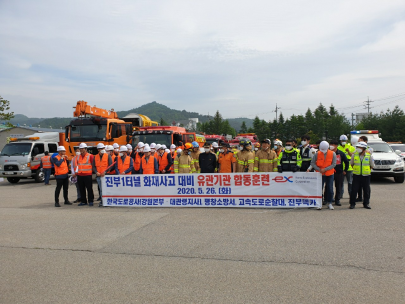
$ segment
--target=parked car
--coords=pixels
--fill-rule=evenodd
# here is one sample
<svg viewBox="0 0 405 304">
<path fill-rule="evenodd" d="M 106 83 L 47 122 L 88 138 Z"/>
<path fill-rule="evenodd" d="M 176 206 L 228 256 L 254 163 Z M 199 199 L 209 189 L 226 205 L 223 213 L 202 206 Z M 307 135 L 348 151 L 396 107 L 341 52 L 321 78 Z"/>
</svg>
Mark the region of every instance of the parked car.
<svg viewBox="0 0 405 304">
<path fill-rule="evenodd" d="M 397 150 L 402 151 L 397 155 L 399 155 L 404 158 L 405 158 L 405 144 L 390 144 L 390 145 L 395 152 L 398 153 Z"/>
</svg>

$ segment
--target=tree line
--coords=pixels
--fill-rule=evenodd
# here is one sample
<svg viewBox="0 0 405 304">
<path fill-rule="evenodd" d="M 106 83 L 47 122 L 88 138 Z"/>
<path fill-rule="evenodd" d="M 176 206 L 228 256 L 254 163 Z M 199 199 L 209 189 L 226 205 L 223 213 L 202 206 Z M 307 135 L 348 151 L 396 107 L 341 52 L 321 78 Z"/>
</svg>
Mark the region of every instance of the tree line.
<svg viewBox="0 0 405 304">
<path fill-rule="evenodd" d="M 351 130 L 378 130 L 381 134 L 382 139 L 386 141 L 392 141 L 405 142 L 405 116 L 404 111 L 397 106 L 392 110 L 388 109 L 379 113 L 371 114 L 364 118 L 360 123 L 352 125 L 349 120 L 332 105 L 327 109 L 321 102 L 318 107 L 312 111 L 309 107 L 304 115 L 294 115 L 285 119 L 282 113 L 272 121 L 261 120 L 256 116 L 253 122 L 253 127 L 247 128 L 245 122 L 242 122 L 239 132 L 230 126 L 228 121 L 217 111 L 213 119 L 206 122 L 197 124 L 197 131 L 209 134 L 231 134 L 234 136 L 238 133 L 255 133 L 261 141 L 266 138 L 273 140 L 279 139 L 284 142 L 288 139 L 295 139 L 299 142 L 302 135 L 306 134 L 310 136 L 313 143 L 320 140 L 324 140 L 339 139 L 340 135 L 345 134 L 349 134 Z"/>
</svg>

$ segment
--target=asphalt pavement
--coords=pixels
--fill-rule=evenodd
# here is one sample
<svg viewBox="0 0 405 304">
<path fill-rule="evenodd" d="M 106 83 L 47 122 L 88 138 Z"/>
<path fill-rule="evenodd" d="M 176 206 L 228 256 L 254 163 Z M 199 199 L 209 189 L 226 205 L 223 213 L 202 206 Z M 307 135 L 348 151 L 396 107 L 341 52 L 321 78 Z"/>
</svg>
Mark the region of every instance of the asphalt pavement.
<svg viewBox="0 0 405 304">
<path fill-rule="evenodd" d="M 405 303 L 405 184 L 395 184 L 391 178 L 372 179 L 371 192 L 371 210 L 363 209 L 361 203 L 350 211 L 347 189 L 340 208 L 336 206 L 335 210 L 291 209 L 146 208 L 80 207 L 76 205 L 54 208 L 55 180 L 51 180 L 52 186 L 45 186 L 30 180 L 23 180 L 16 184 L 0 181 L 0 303 Z M 70 188 L 69 196 L 71 201 L 75 201 L 76 189 Z M 97 194 L 97 184 L 92 187 Z"/>
</svg>

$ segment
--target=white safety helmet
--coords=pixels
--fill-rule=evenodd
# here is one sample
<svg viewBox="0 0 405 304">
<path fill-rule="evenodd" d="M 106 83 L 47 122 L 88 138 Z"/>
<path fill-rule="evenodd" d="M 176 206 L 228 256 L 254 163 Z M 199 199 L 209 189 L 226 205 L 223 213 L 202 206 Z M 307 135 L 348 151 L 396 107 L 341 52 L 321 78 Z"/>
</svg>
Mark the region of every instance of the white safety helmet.
<svg viewBox="0 0 405 304">
<path fill-rule="evenodd" d="M 163 148 L 166 149 L 167 149 L 167 146 L 166 145 L 162 145 Z"/>
<path fill-rule="evenodd" d="M 151 148 L 150 147 L 145 145 L 144 150 L 144 152 L 151 152 Z"/>
<path fill-rule="evenodd" d="M 156 144 L 156 148 L 155 146 L 156 150 L 158 150 L 163 146 L 159 144 Z M 152 148 L 152 147 L 151 146 L 151 148 Z"/>
<path fill-rule="evenodd" d="M 114 143 L 113 146 L 114 149 L 119 149 L 120 147 L 118 143 Z"/>
<path fill-rule="evenodd" d="M 126 146 L 128 150 L 132 150 L 132 145 L 128 144 Z"/>
<path fill-rule="evenodd" d="M 163 145 L 157 145 L 156 150 L 161 150 L 161 149 L 165 150 L 165 146 Z"/>
<path fill-rule="evenodd" d="M 146 145 L 142 142 L 139 142 L 137 146 L 138 148 L 142 148 Z"/>
<path fill-rule="evenodd" d="M 169 149 L 165 149 L 166 154 L 167 153 L 170 153 L 170 150 Z"/>
<path fill-rule="evenodd" d="M 104 149 L 107 147 L 102 143 L 98 143 L 97 145 L 97 149 Z"/>
<path fill-rule="evenodd" d="M 218 148 L 219 147 L 217 142 L 213 142 L 212 147 L 214 148 Z"/>
<path fill-rule="evenodd" d="M 329 147 L 329 143 L 326 141 L 322 141 L 319 146 L 319 150 L 324 153 L 326 153 L 328 151 Z"/>
<path fill-rule="evenodd" d="M 58 153 L 60 151 L 66 151 L 65 147 L 63 146 L 58 146 L 57 149 Z"/>
<path fill-rule="evenodd" d="M 181 152 L 182 154 L 182 149 L 179 148 L 179 150 L 178 148 L 176 152 L 180 154 Z"/>
<path fill-rule="evenodd" d="M 170 149 L 175 149 L 176 147 L 176 145 L 172 144 L 170 147 Z"/>
<path fill-rule="evenodd" d="M 273 144 L 277 145 L 282 146 L 282 142 L 279 140 L 277 140 L 273 142 L 275 143 Z"/>
<path fill-rule="evenodd" d="M 151 143 L 150 146 L 151 150 L 152 149 L 156 148 L 156 144 L 155 143 Z"/>
<path fill-rule="evenodd" d="M 354 146 L 358 143 L 359 137 L 355 136 L 351 136 L 351 144 Z"/>
<path fill-rule="evenodd" d="M 347 136 L 343 134 L 344 135 L 341 135 L 339 139 L 342 141 L 347 141 L 348 140 Z"/>
<path fill-rule="evenodd" d="M 356 145 L 356 147 L 364 148 L 367 149 L 367 143 L 363 142 L 358 142 Z"/>
<path fill-rule="evenodd" d="M 115 148 L 111 145 L 107 145 L 106 147 L 106 151 L 113 151 L 114 149 Z"/>
<path fill-rule="evenodd" d="M 87 148 L 87 144 L 85 143 L 80 143 L 79 148 L 80 149 Z"/>
<path fill-rule="evenodd" d="M 125 146 L 121 146 L 119 150 L 121 152 L 127 152 L 128 150 L 129 149 Z"/>
</svg>

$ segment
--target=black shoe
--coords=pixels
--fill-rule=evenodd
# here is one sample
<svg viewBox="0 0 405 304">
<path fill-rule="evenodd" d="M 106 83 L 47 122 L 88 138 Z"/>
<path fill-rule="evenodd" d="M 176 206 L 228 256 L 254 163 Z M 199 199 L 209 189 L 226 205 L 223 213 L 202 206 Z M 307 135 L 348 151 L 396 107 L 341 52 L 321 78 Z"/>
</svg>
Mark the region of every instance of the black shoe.
<svg viewBox="0 0 405 304">
<path fill-rule="evenodd" d="M 341 205 L 340 201 L 335 201 L 335 205 L 337 206 L 341 206 Z"/>
<path fill-rule="evenodd" d="M 72 203 L 68 201 L 63 203 L 66 205 L 72 205 Z"/>
<path fill-rule="evenodd" d="M 371 209 L 372 208 L 368 205 L 363 205 L 363 207 L 367 209 Z"/>
<path fill-rule="evenodd" d="M 348 208 L 353 209 L 355 208 L 355 205 L 349 205 L 351 206 Z"/>
<path fill-rule="evenodd" d="M 358 198 L 357 197 L 356 202 L 362 202 L 363 199 L 362 198 Z"/>
<path fill-rule="evenodd" d="M 98 206 L 99 207 L 103 207 L 103 205 L 101 201 Z"/>
<path fill-rule="evenodd" d="M 86 203 L 80 202 L 82 203 L 78 204 L 78 206 L 83 206 L 88 204 Z"/>
<path fill-rule="evenodd" d="M 89 206 L 93 206 L 93 202 L 89 202 Z"/>
<path fill-rule="evenodd" d="M 101 201 L 101 197 L 100 196 L 97 200 L 97 201 Z"/>
<path fill-rule="evenodd" d="M 78 199 L 73 202 L 74 203 L 80 203 L 81 201 L 82 200 Z"/>
<path fill-rule="evenodd" d="M 55 204 L 55 207 L 61 207 L 59 203 L 57 201 Z"/>
<path fill-rule="evenodd" d="M 322 205 L 326 205 L 327 204 L 324 200 L 322 203 Z"/>
</svg>

